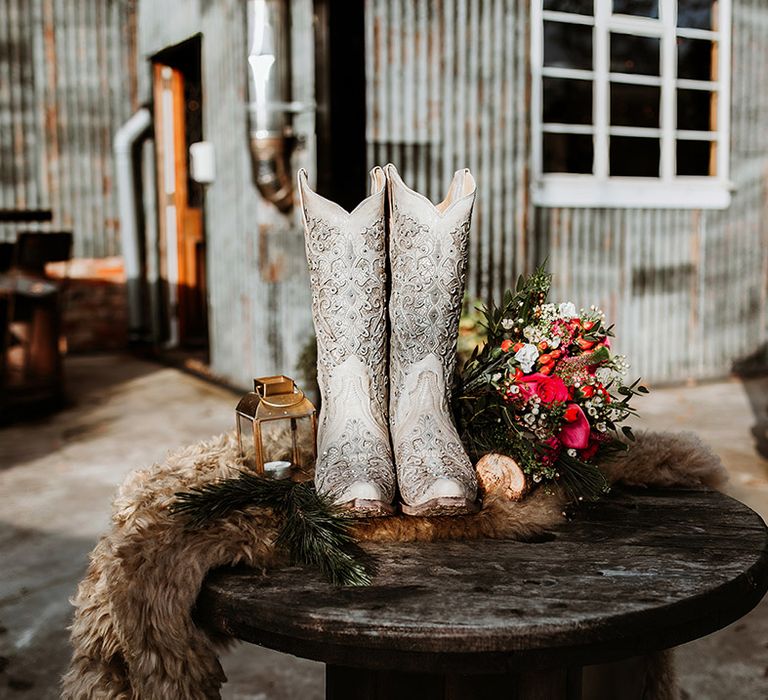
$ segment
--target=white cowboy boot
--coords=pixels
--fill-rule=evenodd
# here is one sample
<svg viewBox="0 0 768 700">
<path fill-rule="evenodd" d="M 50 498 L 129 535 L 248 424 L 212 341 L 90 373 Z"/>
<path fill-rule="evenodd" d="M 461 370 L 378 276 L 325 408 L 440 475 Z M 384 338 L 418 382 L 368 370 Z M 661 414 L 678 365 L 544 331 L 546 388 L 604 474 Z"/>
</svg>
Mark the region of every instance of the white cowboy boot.
<svg viewBox="0 0 768 700">
<path fill-rule="evenodd" d="M 390 239 L 391 291 L 389 305 L 391 325 L 390 348 L 390 425 L 403 512 L 412 515 L 457 514 L 476 510 L 477 485 L 475 472 L 457 433 L 450 410 L 450 396 L 455 366 L 459 320 L 465 283 L 470 222 L 476 189 L 474 179 L 468 169 L 457 171 L 445 200 L 436 206 L 404 184 L 394 166 L 386 166 L 390 201 Z"/>
<path fill-rule="evenodd" d="M 322 400 L 318 426 L 318 452 L 315 480 L 319 492 L 331 496 L 335 503 L 351 508 L 359 515 L 383 515 L 391 512 L 395 489 L 395 478 L 387 420 L 388 405 L 386 307 L 385 173 L 378 167 L 371 171 L 371 194 L 350 213 L 309 188 L 306 170 L 299 170 L 298 182 L 305 232 L 305 243 L 311 283 L 313 319 L 318 345 L 318 379 Z"/>
</svg>

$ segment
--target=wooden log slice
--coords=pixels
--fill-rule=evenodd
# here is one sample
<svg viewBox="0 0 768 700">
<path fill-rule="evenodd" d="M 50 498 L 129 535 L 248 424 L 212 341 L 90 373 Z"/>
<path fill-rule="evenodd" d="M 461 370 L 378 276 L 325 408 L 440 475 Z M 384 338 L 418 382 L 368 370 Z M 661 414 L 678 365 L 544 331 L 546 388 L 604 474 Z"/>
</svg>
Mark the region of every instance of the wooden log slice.
<svg viewBox="0 0 768 700">
<path fill-rule="evenodd" d="M 529 489 L 529 483 L 524 473 L 515 460 L 508 456 L 495 453 L 490 453 L 483 456 L 477 463 L 475 468 L 477 473 L 478 482 L 483 495 L 495 494 L 507 499 L 515 501 L 522 500 Z"/>
</svg>

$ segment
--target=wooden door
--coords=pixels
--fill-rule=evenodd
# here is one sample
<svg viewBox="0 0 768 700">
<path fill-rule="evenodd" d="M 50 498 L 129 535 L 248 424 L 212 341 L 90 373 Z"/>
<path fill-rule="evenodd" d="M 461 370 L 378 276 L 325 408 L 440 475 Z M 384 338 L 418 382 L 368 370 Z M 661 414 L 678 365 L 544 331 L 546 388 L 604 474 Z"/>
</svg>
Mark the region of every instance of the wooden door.
<svg viewBox="0 0 768 700">
<path fill-rule="evenodd" d="M 192 347 L 206 344 L 207 308 L 205 289 L 205 244 L 202 201 L 191 202 L 188 161 L 189 131 L 188 117 L 190 106 L 185 74 L 180 68 L 157 61 L 154 65 L 155 137 L 158 179 L 158 221 L 161 267 L 166 285 L 166 298 L 168 314 L 169 344 Z"/>
</svg>

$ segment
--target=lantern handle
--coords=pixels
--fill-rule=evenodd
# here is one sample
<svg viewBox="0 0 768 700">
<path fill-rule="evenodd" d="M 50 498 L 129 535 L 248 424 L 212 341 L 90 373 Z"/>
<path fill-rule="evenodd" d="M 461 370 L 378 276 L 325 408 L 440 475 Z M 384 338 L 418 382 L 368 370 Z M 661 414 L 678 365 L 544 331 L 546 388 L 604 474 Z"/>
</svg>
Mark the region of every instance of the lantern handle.
<svg viewBox="0 0 768 700">
<path fill-rule="evenodd" d="M 274 408 L 284 408 L 296 405 L 300 403 L 304 400 L 305 396 L 304 392 L 300 389 L 296 388 L 294 392 L 296 399 L 288 403 L 283 402 L 279 403 L 274 403 L 270 401 L 259 391 L 257 391 L 261 401 L 268 406 Z M 282 396 L 286 396 L 284 393 Z"/>
</svg>

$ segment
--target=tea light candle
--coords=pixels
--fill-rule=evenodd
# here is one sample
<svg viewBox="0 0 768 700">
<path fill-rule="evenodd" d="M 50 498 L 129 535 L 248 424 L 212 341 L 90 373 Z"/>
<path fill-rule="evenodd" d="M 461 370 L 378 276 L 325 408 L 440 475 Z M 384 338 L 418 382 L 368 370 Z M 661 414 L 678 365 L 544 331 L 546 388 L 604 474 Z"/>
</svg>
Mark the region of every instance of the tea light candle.
<svg viewBox="0 0 768 700">
<path fill-rule="evenodd" d="M 286 479 L 290 477 L 291 462 L 287 461 L 272 461 L 264 463 L 264 472 L 267 477 L 278 480 Z"/>
</svg>

